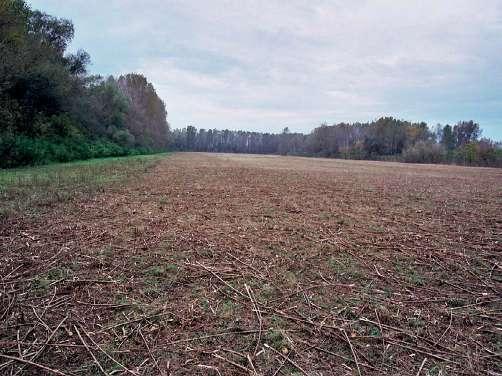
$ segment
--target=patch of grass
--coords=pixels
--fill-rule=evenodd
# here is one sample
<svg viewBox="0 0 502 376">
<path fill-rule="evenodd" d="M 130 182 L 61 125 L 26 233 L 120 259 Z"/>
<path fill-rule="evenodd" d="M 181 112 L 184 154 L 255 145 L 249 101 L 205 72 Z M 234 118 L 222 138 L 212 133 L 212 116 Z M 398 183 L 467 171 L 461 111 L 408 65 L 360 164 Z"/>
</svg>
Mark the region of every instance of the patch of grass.
<svg viewBox="0 0 502 376">
<path fill-rule="evenodd" d="M 145 269 L 143 273 L 145 277 L 144 279 L 146 287 L 142 290 L 146 295 L 152 298 L 156 298 L 160 296 L 168 285 L 172 282 L 178 269 L 176 265 L 172 264 L 168 264 L 166 265 L 155 265 L 148 267 L 150 268 Z"/>
<path fill-rule="evenodd" d="M 298 283 L 298 278 L 296 274 L 293 272 L 289 271 L 285 273 L 284 277 L 285 281 L 288 286 L 296 286 Z"/>
<path fill-rule="evenodd" d="M 264 337 L 264 341 L 271 346 L 276 349 L 280 350 L 284 348 L 287 348 L 287 341 L 282 332 L 280 329 L 270 328 L 266 333 Z"/>
<path fill-rule="evenodd" d="M 145 274 L 149 276 L 156 277 L 162 277 L 165 273 L 166 271 L 164 267 L 160 266 L 153 266 L 146 270 Z"/>
<path fill-rule="evenodd" d="M 333 271 L 337 276 L 352 279 L 361 279 L 363 276 L 360 270 L 358 265 L 349 255 L 343 255 L 338 257 L 331 257 L 329 260 L 329 265 Z"/>
<path fill-rule="evenodd" d="M 425 199 L 422 194 L 418 193 L 412 194 L 411 193 L 408 195 L 408 199 L 411 201 L 420 202 L 418 201 L 423 201 Z"/>
<path fill-rule="evenodd" d="M 209 300 L 207 299 L 202 299 L 200 304 L 203 311 L 207 313 L 210 312 L 211 312 Z"/>
<path fill-rule="evenodd" d="M 52 268 L 47 274 L 47 278 L 51 280 L 57 280 L 61 279 L 68 278 L 73 272 L 71 268 Z"/>
<path fill-rule="evenodd" d="M 396 260 L 395 263 L 395 270 L 405 278 L 407 282 L 415 286 L 422 286 L 425 284 L 425 280 L 423 276 L 411 265 L 412 260 Z"/>
<path fill-rule="evenodd" d="M 0 219 L 9 217 L 15 214 L 15 211 L 8 207 L 0 207 Z M 0 199 L 2 200 L 4 199 L 4 195 L 0 194 Z"/>
<path fill-rule="evenodd" d="M 167 154 L 157 154 L 149 155 L 107 158 L 65 163 L 61 163 L 35 167 L 0 170 L 0 215 L 5 217 L 19 212 L 35 214 L 45 207 L 68 201 L 79 196 L 91 195 L 109 186 L 145 172 Z"/>
<path fill-rule="evenodd" d="M 161 296 L 162 292 L 162 285 L 160 277 L 163 275 L 164 271 L 162 268 L 157 267 L 153 267 L 146 270 L 145 273 L 146 277 L 144 280 L 145 284 L 145 288 L 143 289 L 143 293 L 147 296 L 151 298 L 157 298 Z"/>
<path fill-rule="evenodd" d="M 73 270 L 70 268 L 54 268 L 39 276 L 33 280 L 33 284 L 34 288 L 42 292 L 46 292 L 49 287 L 53 282 L 70 277 L 73 273 Z"/>
<path fill-rule="evenodd" d="M 413 271 L 408 277 L 408 281 L 412 284 L 416 286 L 423 286 L 425 282 L 423 277 L 420 275 L 415 272 L 417 271 Z"/>
<path fill-rule="evenodd" d="M 294 367 L 290 365 L 287 365 L 283 367 L 284 374 L 291 376 L 300 376 L 304 375 L 303 373 L 299 371 Z"/>
<path fill-rule="evenodd" d="M 376 233 L 383 233 L 385 232 L 385 228 L 381 226 L 375 225 L 370 225 L 369 228 L 370 231 Z"/>
<path fill-rule="evenodd" d="M 114 252 L 114 250 L 112 246 L 109 245 L 100 250 L 100 256 L 103 256 L 104 258 L 108 258 L 113 256 Z"/>
<path fill-rule="evenodd" d="M 288 344 L 287 339 L 284 335 L 283 328 L 286 324 L 284 320 L 280 317 L 274 315 L 271 319 L 271 326 L 267 331 L 264 336 L 263 341 L 276 349 L 280 350 L 288 348 Z"/>
<path fill-rule="evenodd" d="M 73 270 L 70 268 L 53 268 L 47 272 L 38 276 L 34 279 L 33 278 L 32 285 L 34 289 L 43 294 L 47 293 L 47 291 L 53 282 L 58 281 L 62 279 L 68 278 L 73 274 Z"/>
<path fill-rule="evenodd" d="M 43 277 L 39 277 L 39 278 L 34 279 L 33 284 L 34 288 L 41 291 L 46 291 L 50 285 L 53 281 Z"/>
<path fill-rule="evenodd" d="M 411 328 L 422 328 L 426 326 L 426 322 L 423 320 L 417 317 L 413 317 L 408 319 L 408 326 Z"/>
<path fill-rule="evenodd" d="M 166 205 L 168 202 L 168 197 L 166 196 L 161 196 L 161 198 L 159 200 L 159 205 L 162 206 Z"/>
<path fill-rule="evenodd" d="M 146 282 L 147 286 L 143 289 L 143 292 L 147 297 L 155 299 L 160 297 L 162 293 L 162 290 L 160 285 L 157 280 L 150 280 Z"/>
<path fill-rule="evenodd" d="M 232 317 L 236 309 L 236 305 L 232 300 L 228 299 L 221 303 L 218 307 L 218 311 L 223 317 L 228 318 Z"/>
<path fill-rule="evenodd" d="M 131 230 L 131 233 L 134 238 L 138 238 L 142 236 L 145 233 L 146 229 L 144 226 L 133 226 Z"/>
<path fill-rule="evenodd" d="M 354 320 L 358 319 L 358 316 L 356 312 L 353 308 L 349 307 L 345 307 L 340 313 L 341 316 L 348 320 Z"/>
<path fill-rule="evenodd" d="M 178 271 L 178 266 L 174 264 L 167 264 L 165 267 L 165 271 L 169 273 L 174 273 Z"/>
<path fill-rule="evenodd" d="M 447 303 L 448 307 L 459 307 L 463 306 L 467 304 L 466 300 L 456 297 L 452 297 L 448 299 Z"/>
<path fill-rule="evenodd" d="M 113 361 L 108 357 L 101 352 L 100 352 L 95 355 L 101 365 L 109 375 L 118 374 L 120 371 L 124 371 L 124 368 Z M 120 345 L 116 343 L 112 342 L 103 346 L 103 350 L 108 354 L 112 353 L 114 354 L 114 358 L 123 364 L 128 358 L 123 357 L 121 353 L 116 351 L 120 349 Z M 101 374 L 101 371 L 97 367 L 94 362 L 91 368 L 91 375 Z"/>
<path fill-rule="evenodd" d="M 427 370 L 426 376 L 446 376 L 447 374 L 443 365 L 439 364 L 436 364 Z"/>
<path fill-rule="evenodd" d="M 155 277 L 155 278 L 168 277 L 170 273 L 171 274 L 175 273 L 179 270 L 178 269 L 177 265 L 173 264 L 168 264 L 164 265 L 155 265 L 148 268 L 144 272 L 146 276 Z"/>
<path fill-rule="evenodd" d="M 380 337 L 381 335 L 380 329 L 377 327 L 372 325 L 369 330 L 369 335 L 375 337 Z"/>
<path fill-rule="evenodd" d="M 332 214 L 329 212 L 323 212 L 319 214 L 319 218 L 325 221 L 329 220 L 330 218 L 331 220 Z"/>
<path fill-rule="evenodd" d="M 270 284 L 266 283 L 261 286 L 261 287 L 258 291 L 258 300 L 262 300 L 266 301 L 271 299 L 275 297 L 277 292 L 275 287 Z"/>
<path fill-rule="evenodd" d="M 114 303 L 118 305 L 127 304 L 131 303 L 130 302 L 126 296 L 120 293 L 120 294 L 115 295 L 114 299 Z"/>
</svg>

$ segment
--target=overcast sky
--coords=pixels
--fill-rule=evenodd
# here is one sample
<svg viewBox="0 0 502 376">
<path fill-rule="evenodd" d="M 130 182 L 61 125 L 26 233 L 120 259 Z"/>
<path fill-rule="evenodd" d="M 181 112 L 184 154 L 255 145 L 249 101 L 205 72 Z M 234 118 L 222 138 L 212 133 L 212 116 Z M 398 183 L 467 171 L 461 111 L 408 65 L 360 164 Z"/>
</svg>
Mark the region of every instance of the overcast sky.
<svg viewBox="0 0 502 376">
<path fill-rule="evenodd" d="M 192 124 L 200 128 L 227 128 L 278 132 L 286 125 L 293 131 L 307 132 L 322 122 L 367 121 L 386 115 L 413 121 L 424 120 L 431 125 L 472 119 L 480 123 L 486 136 L 502 140 L 502 0 L 352 0 L 225 0 L 31 0 L 32 7 L 73 21 L 77 32 L 71 49 L 83 48 L 92 55 L 91 73 L 116 75 L 129 72 L 142 72 L 152 82 L 167 105 L 169 121 L 174 128 Z"/>
</svg>

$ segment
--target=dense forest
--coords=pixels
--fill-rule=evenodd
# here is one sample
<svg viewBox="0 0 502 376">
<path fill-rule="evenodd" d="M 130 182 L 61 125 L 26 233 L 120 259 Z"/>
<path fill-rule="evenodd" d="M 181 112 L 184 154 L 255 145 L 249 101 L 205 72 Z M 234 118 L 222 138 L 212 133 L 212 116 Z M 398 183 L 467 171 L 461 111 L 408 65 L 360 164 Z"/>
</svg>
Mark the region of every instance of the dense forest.
<svg viewBox="0 0 502 376">
<path fill-rule="evenodd" d="M 86 70 L 91 58 L 84 50 L 68 54 L 67 49 L 74 36 L 74 27 L 71 21 L 54 17 L 39 11 L 33 10 L 22 0 L 0 0 L 0 168 L 97 157 L 116 156 L 165 150 L 168 142 L 168 126 L 165 106 L 145 77 L 137 74 L 130 74 L 116 78 L 89 75 Z"/>
<path fill-rule="evenodd" d="M 330 125 L 324 124 L 314 129 L 310 134 L 292 133 L 286 127 L 281 134 L 209 129 L 196 129 L 192 125 L 180 130 L 174 130 L 170 138 L 172 149 L 192 151 L 273 154 L 328 157 L 354 159 L 391 160 L 418 163 L 452 163 L 470 165 L 502 167 L 502 145 L 482 137 L 479 125 L 472 121 L 464 121 L 454 125 L 437 125 L 433 131 L 424 123 L 414 123 L 385 117 L 369 123 L 340 124 Z"/>
</svg>

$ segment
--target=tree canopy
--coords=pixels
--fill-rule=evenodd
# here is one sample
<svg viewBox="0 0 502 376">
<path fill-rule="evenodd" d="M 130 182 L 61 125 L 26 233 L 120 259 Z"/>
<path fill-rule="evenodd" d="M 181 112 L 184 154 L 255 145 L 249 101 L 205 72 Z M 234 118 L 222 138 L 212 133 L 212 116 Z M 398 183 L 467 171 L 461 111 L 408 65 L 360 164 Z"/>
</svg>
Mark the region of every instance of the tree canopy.
<svg viewBox="0 0 502 376">
<path fill-rule="evenodd" d="M 74 25 L 70 20 L 55 17 L 29 7 L 24 0 L 0 0 L 0 167 L 88 158 L 98 156 L 118 155 L 164 149 L 168 141 L 168 127 L 165 106 L 145 77 L 138 75 L 127 75 L 118 79 L 87 75 L 87 67 L 90 62 L 90 55 L 82 49 L 70 54 L 68 48 L 75 34 Z"/>
<path fill-rule="evenodd" d="M 478 124 L 472 121 L 460 122 L 454 126 L 446 125 L 438 125 L 436 133 L 432 132 L 425 122 L 413 123 L 386 116 L 368 123 L 342 123 L 331 125 L 325 123 L 316 128 L 310 134 L 292 133 L 287 126 L 281 134 L 209 129 L 197 129 L 193 126 L 173 131 L 170 139 L 172 148 L 176 150 L 215 152 L 255 153 L 312 156 L 357 159 L 392 160 L 421 163 L 454 163 L 502 167 L 502 150 L 500 145 L 486 139 L 479 139 L 481 132 Z"/>
</svg>

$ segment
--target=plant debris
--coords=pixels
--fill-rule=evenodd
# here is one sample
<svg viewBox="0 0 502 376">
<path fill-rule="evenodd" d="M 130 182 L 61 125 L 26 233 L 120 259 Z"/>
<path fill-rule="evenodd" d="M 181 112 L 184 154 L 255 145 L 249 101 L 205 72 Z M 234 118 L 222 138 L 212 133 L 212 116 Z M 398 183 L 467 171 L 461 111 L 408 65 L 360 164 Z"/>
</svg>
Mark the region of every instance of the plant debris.
<svg viewBox="0 0 502 376">
<path fill-rule="evenodd" d="M 490 169 L 281 157 L 220 154 L 179 153 L 161 160 L 139 178 L 115 189 L 63 202 L 34 217 L 20 213 L 4 217 L 0 224 L 0 374 L 129 375 L 483 375 L 502 373 L 502 275 L 501 271 L 502 213 L 502 170 Z"/>
</svg>

